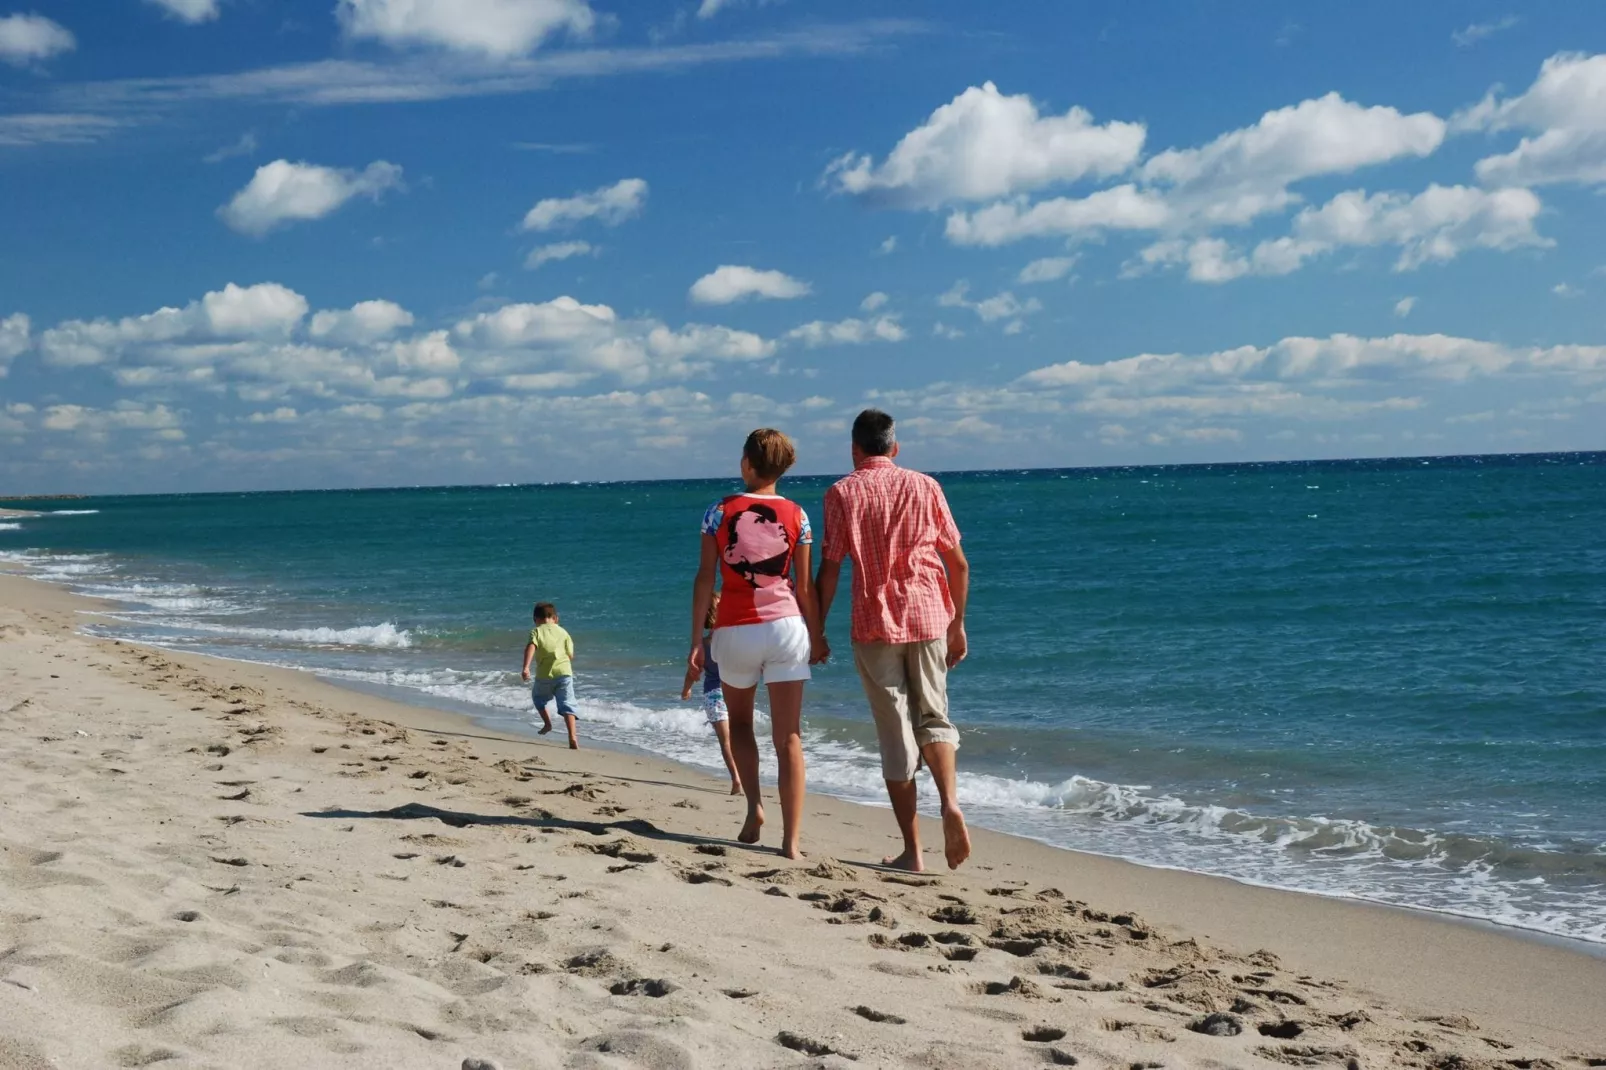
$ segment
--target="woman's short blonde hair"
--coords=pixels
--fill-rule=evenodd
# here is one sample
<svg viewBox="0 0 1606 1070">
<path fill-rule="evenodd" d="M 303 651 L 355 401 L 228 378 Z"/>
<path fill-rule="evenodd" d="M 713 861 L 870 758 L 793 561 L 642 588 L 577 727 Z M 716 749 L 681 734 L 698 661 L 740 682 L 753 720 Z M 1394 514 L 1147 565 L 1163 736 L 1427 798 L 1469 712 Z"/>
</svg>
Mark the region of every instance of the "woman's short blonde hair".
<svg viewBox="0 0 1606 1070">
<path fill-rule="evenodd" d="M 743 453 L 755 475 L 766 481 L 774 481 L 786 473 L 796 461 L 795 447 L 787 435 L 776 429 L 764 428 L 752 431 L 744 444 Z"/>
</svg>

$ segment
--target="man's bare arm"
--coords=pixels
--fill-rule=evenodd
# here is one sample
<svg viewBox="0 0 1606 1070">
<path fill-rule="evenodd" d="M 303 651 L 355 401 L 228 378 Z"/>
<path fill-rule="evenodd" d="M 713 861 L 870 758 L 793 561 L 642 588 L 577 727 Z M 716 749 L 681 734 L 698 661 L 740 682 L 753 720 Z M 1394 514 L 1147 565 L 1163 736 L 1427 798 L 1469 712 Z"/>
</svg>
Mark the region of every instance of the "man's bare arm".
<svg viewBox="0 0 1606 1070">
<path fill-rule="evenodd" d="M 841 562 L 828 560 L 822 557 L 815 581 L 816 597 L 818 601 L 820 622 L 822 630 L 835 597 L 841 569 Z"/>
<path fill-rule="evenodd" d="M 940 552 L 948 574 L 948 581 L 955 612 L 948 630 L 948 665 L 951 669 L 964 660 L 968 652 L 968 640 L 965 628 L 965 617 L 968 601 L 970 566 L 961 546 L 957 544 L 951 548 Z"/>
</svg>

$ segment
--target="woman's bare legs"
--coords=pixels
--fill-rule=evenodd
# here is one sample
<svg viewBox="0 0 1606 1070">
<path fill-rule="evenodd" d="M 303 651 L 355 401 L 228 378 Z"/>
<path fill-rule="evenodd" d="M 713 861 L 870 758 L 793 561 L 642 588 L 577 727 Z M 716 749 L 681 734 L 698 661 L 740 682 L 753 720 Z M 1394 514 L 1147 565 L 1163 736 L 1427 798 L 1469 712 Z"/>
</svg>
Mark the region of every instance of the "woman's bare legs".
<svg viewBox="0 0 1606 1070">
<path fill-rule="evenodd" d="M 779 767 L 778 788 L 783 814 L 783 840 L 780 853 L 791 860 L 802 857 L 800 846 L 801 823 L 805 794 L 805 761 L 801 743 L 801 714 L 804 680 L 768 684 L 773 737 Z"/>
<path fill-rule="evenodd" d="M 738 838 L 741 843 L 757 843 L 764 820 L 761 789 L 759 778 L 759 758 L 753 723 L 756 686 L 748 688 L 736 688 L 727 684 L 724 689 L 729 717 L 729 746 L 738 778 L 748 800 L 748 815 Z"/>
<path fill-rule="evenodd" d="M 742 793 L 743 782 L 732 751 L 730 730 L 727 720 L 719 720 L 712 724 L 726 767 L 731 779 L 730 795 L 734 796 Z"/>
</svg>

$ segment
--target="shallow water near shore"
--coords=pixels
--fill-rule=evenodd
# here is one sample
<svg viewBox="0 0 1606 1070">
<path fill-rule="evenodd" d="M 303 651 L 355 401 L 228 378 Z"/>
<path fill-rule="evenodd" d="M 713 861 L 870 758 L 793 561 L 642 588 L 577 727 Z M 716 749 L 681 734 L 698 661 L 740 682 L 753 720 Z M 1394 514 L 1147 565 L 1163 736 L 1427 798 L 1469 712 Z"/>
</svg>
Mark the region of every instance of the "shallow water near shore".
<svg viewBox="0 0 1606 1070">
<path fill-rule="evenodd" d="M 970 659 L 952 678 L 953 705 L 964 731 L 962 794 L 974 822 L 1058 845 L 1277 886 L 1441 911 L 1606 944 L 1606 454 L 952 474 L 942 477 L 974 567 Z M 719 757 L 696 704 L 678 701 L 698 517 L 729 482 L 689 482 L 101 498 L 0 526 L 0 563 L 121 603 L 94 631 L 187 649 L 300 666 L 357 686 L 460 708 L 498 726 L 528 728 L 534 718 L 516 672 L 532 600 L 555 600 L 575 638 L 584 735 L 717 770 Z M 882 801 L 873 737 L 850 661 L 844 604 L 831 624 L 835 662 L 819 671 L 806 696 L 811 788 L 849 798 Z M 786 483 L 818 524 L 824 478 Z"/>
</svg>

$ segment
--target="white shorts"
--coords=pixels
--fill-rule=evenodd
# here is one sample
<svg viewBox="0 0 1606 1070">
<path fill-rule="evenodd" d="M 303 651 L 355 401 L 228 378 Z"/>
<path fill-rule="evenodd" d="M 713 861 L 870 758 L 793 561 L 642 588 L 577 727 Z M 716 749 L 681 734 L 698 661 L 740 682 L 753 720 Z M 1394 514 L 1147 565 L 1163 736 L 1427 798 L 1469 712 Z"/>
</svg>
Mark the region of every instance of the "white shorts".
<svg viewBox="0 0 1606 1070">
<path fill-rule="evenodd" d="M 769 622 L 718 628 L 712 632 L 710 652 L 719 669 L 722 683 L 729 687 L 752 688 L 762 680 L 768 683 L 803 681 L 811 678 L 809 663 L 811 648 L 807 627 L 801 616 L 792 616 Z"/>
</svg>

